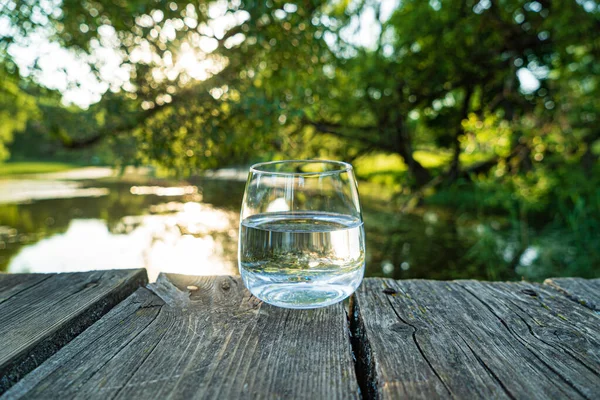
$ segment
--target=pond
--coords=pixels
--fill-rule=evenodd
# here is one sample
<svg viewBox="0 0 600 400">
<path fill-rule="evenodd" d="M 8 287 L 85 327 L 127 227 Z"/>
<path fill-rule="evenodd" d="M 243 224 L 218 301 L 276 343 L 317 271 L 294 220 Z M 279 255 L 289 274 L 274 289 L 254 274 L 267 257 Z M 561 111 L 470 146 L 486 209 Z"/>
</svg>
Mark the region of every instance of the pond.
<svg viewBox="0 0 600 400">
<path fill-rule="evenodd" d="M 162 271 L 198 275 L 237 274 L 237 241 L 240 205 L 244 189 L 244 178 L 234 174 L 224 174 L 183 183 L 155 180 L 147 176 L 135 175 L 115 178 L 105 171 L 91 170 L 86 173 L 57 174 L 27 179 L 0 181 L 0 270 L 14 273 L 35 272 L 66 272 L 101 269 L 132 268 L 146 268 L 151 281 Z M 515 246 L 510 239 L 510 232 L 502 229 L 502 223 L 498 222 L 491 238 L 495 248 L 502 246 L 502 254 L 472 254 L 489 230 L 475 221 L 459 218 L 441 209 L 417 209 L 409 214 L 400 213 L 396 204 L 390 201 L 392 194 L 380 188 L 366 187 L 365 194 L 361 194 L 367 241 L 367 276 L 386 276 L 398 279 L 415 278 L 446 279 L 464 278 L 483 279 L 520 279 L 514 265 L 507 267 Z M 527 257 L 521 257 L 519 262 L 527 264 Z"/>
</svg>

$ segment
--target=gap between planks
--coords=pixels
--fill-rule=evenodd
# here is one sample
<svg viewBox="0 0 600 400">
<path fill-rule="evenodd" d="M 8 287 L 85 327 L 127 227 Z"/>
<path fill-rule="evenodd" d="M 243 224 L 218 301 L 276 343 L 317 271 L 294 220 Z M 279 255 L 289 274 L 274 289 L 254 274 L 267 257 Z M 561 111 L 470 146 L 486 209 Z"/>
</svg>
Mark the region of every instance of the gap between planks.
<svg viewBox="0 0 600 400">
<path fill-rule="evenodd" d="M 381 354 L 374 354 L 370 337 L 375 332 L 368 332 L 364 322 L 364 313 L 371 310 L 361 310 L 356 296 L 361 294 L 351 296 L 346 316 L 347 332 L 353 355 L 354 369 L 362 397 L 366 399 L 386 398 L 385 387 L 381 385 L 383 377 L 377 375 Z M 441 383 L 441 397 L 461 397 L 455 395 L 451 388 L 447 387 L 443 377 L 435 368 L 425 354 L 426 350 L 421 349 L 417 337 L 417 328 L 396 313 L 396 316 L 400 322 L 391 326 L 397 331 L 406 335 L 408 341 L 414 341 L 417 348 L 434 374 Z M 182 292 L 169 290 L 169 284 L 162 289 L 160 281 L 152 286 L 152 291 L 167 303 L 173 306 L 180 306 L 188 301 Z M 475 358 L 477 363 L 483 367 L 487 372 L 501 387 L 501 391 L 507 398 L 516 398 L 511 393 L 510 388 L 504 387 L 501 379 L 494 375 L 493 369 L 487 365 L 485 360 L 478 356 L 474 349 L 470 347 L 465 338 L 460 337 Z M 383 292 L 384 303 L 381 304 L 393 309 L 393 305 L 387 297 L 396 294 L 395 290 L 382 287 L 378 290 Z M 152 324 L 159 315 L 162 306 L 154 301 L 142 307 L 144 309 L 157 309 L 156 314 L 148 324 Z M 126 386 L 131 388 L 137 384 L 129 381 L 125 386 L 117 387 L 114 395 L 126 395 L 121 390 Z M 563 294 L 547 286 L 542 286 L 546 290 L 551 290 L 563 298 Z M 465 281 L 445 282 L 450 285 L 459 285 Z M 587 393 L 579 391 L 574 387 L 575 392 L 585 398 Z M 573 307 L 577 308 L 582 306 L 573 301 Z M 153 349 L 147 354 L 146 358 L 151 357 Z M 177 275 L 171 275 L 172 279 L 177 280 Z M 187 280 L 187 277 L 182 277 L 181 280 Z M 218 302 L 219 297 L 212 300 Z M 525 290 L 524 295 L 530 295 Z M 584 362 L 581 367 L 587 367 Z M 372 279 L 367 278 L 365 283 Z M 200 335 L 194 331 L 194 335 Z M 220 284 L 229 283 L 225 281 Z M 155 348 L 160 343 L 156 343 Z M 134 370 L 132 376 L 136 374 Z M 143 330 L 140 334 L 144 334 Z"/>
</svg>

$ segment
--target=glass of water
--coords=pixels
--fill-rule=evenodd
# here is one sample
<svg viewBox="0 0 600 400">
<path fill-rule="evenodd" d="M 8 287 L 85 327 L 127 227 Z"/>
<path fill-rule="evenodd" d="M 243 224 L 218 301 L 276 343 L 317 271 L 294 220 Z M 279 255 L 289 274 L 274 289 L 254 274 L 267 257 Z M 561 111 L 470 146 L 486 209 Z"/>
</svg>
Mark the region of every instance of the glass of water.
<svg viewBox="0 0 600 400">
<path fill-rule="evenodd" d="M 365 239 L 356 181 L 351 165 L 343 162 L 312 160 L 295 160 L 260 163 L 250 168 L 242 206 L 239 245 L 239 268 L 244 283 L 254 296 L 270 304 L 282 307 L 304 309 L 321 307 L 336 303 L 351 295 L 363 280 L 365 261 Z"/>
</svg>

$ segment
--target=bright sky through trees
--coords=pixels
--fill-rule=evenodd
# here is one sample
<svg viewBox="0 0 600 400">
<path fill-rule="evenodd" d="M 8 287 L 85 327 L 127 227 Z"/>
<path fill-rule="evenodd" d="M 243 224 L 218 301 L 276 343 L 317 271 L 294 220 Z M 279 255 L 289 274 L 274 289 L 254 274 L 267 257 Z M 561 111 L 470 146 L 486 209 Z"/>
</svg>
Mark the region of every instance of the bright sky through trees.
<svg viewBox="0 0 600 400">
<path fill-rule="evenodd" d="M 37 30 L 25 38 L 21 37 L 9 47 L 8 52 L 19 66 L 21 73 L 24 77 L 32 75 L 36 82 L 48 88 L 61 91 L 64 104 L 73 104 L 83 108 L 99 101 L 107 90 L 117 91 L 131 89 L 129 68 L 122 65 L 124 58 L 119 49 L 119 43 L 114 30 L 110 25 L 100 26 L 99 32 L 101 39 L 91 43 L 92 51 L 90 55 L 64 48 L 49 38 L 53 33 L 51 28 Z M 204 80 L 221 69 L 207 55 L 217 48 L 216 40 L 203 36 L 197 40 L 196 47 L 184 43 L 178 53 L 163 61 L 163 69 L 155 71 L 155 77 L 161 79 L 165 77 L 169 79 L 183 71 L 192 79 Z M 342 39 L 354 45 L 371 49 L 375 47 L 381 30 L 381 22 L 387 21 L 398 4 L 399 0 L 378 0 L 351 18 L 350 23 L 339 33 Z M 239 12 L 234 15 L 226 13 L 227 3 L 223 1 L 211 4 L 209 12 L 211 19 L 205 26 L 198 27 L 192 18 L 183 19 L 185 23 L 203 33 L 220 38 L 232 27 L 238 25 L 247 19 L 247 13 Z M 526 67 L 518 69 L 518 76 L 523 91 L 529 93 L 539 88 L 539 81 L 535 74 Z M 143 43 L 131 53 L 131 61 L 151 60 L 153 56 L 151 48 Z M 149 26 L 162 22 L 164 15 L 161 10 L 155 10 L 149 15 L 145 15 L 139 18 L 139 24 Z M 39 5 L 43 8 L 60 12 L 60 0 L 41 0 Z M 9 18 L 0 16 L 0 36 L 6 35 L 12 29 Z M 175 35 L 173 26 L 167 23 L 160 32 L 167 40 Z M 0 0 L 0 8 L 5 10 L 11 4 L 11 0 Z M 335 46 L 335 38 L 325 36 L 326 40 L 333 49 Z M 241 33 L 237 38 L 233 36 L 231 44 L 244 39 Z M 87 32 L 87 26 L 82 24 L 80 28 L 83 33 Z M 92 73 L 91 65 L 98 69 L 98 74 Z M 375 14 L 379 9 L 379 17 Z"/>
</svg>

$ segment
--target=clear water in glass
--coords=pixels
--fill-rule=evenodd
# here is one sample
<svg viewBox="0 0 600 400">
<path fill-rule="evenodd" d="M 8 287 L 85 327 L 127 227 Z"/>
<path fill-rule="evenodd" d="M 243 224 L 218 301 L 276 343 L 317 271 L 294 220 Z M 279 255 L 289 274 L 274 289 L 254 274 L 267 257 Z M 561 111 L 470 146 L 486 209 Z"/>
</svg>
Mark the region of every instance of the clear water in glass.
<svg viewBox="0 0 600 400">
<path fill-rule="evenodd" d="M 333 162 L 294 162 L 297 167 L 305 164 L 313 169 L 320 168 L 322 172 L 288 172 L 268 169 L 273 165 L 253 167 L 261 177 L 255 179 L 256 173 L 251 172 L 245 194 L 240 231 L 239 258 L 240 273 L 247 288 L 258 298 L 273 305 L 290 308 L 316 308 L 336 303 L 351 295 L 363 279 L 365 260 L 364 229 L 358 201 L 358 194 L 351 168 L 348 164 Z"/>
</svg>

